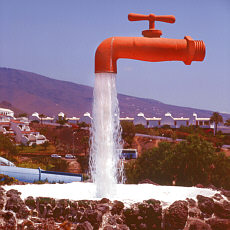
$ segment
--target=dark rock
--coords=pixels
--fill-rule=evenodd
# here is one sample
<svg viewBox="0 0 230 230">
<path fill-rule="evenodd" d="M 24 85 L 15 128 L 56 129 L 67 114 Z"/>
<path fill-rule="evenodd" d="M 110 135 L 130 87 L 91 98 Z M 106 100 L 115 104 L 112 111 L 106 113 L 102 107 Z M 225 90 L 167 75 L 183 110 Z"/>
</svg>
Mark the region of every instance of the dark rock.
<svg viewBox="0 0 230 230">
<path fill-rule="evenodd" d="M 53 219 L 41 219 L 41 223 L 36 226 L 36 229 L 43 230 L 56 230 L 61 228 L 57 225 Z"/>
<path fill-rule="evenodd" d="M 111 211 L 112 215 L 118 214 L 119 215 L 120 215 L 122 210 L 123 210 L 124 206 L 123 202 L 115 200 L 112 207 Z"/>
<path fill-rule="evenodd" d="M 99 203 L 104 204 L 105 203 L 109 203 L 110 201 L 110 200 L 106 198 L 102 198 L 99 202 Z"/>
<path fill-rule="evenodd" d="M 91 202 L 87 200 L 81 200 L 79 201 L 78 202 L 78 207 L 89 208 L 91 208 Z"/>
<path fill-rule="evenodd" d="M 2 187 L 0 185 L 0 195 L 3 196 L 5 194 L 6 190 Z"/>
<path fill-rule="evenodd" d="M 214 230 L 230 230 L 230 220 L 228 219 L 212 218 L 207 221 L 207 222 L 211 227 Z"/>
<path fill-rule="evenodd" d="M 8 212 L 3 213 L 3 215 L 2 215 L 4 219 L 5 223 L 5 225 L 3 229 L 8 229 L 6 230 L 11 229 L 16 229 L 16 220 L 13 214 L 13 213 L 8 211 Z"/>
<path fill-rule="evenodd" d="M 116 225 L 117 221 L 116 223 L 116 217 L 114 216 L 109 216 L 107 221 L 108 223 L 108 224 L 112 225 Z"/>
<path fill-rule="evenodd" d="M 165 229 L 168 230 L 174 230 L 183 229 L 186 223 L 188 215 L 188 203 L 185 201 L 176 201 L 166 210 L 165 215 Z"/>
<path fill-rule="evenodd" d="M 38 215 L 38 214 L 37 210 L 32 210 L 31 214 L 33 217 L 37 217 Z"/>
<path fill-rule="evenodd" d="M 42 217 L 45 217 L 46 213 L 46 205 L 44 204 L 39 204 L 39 209 L 38 207 L 39 213 Z"/>
<path fill-rule="evenodd" d="M 138 218 L 139 214 L 139 210 L 131 208 L 127 208 L 123 210 L 123 212 L 125 224 L 129 226 L 129 227 L 134 226 L 139 223 Z"/>
<path fill-rule="evenodd" d="M 205 188 L 205 186 L 201 184 L 197 184 L 196 186 L 195 184 L 195 187 L 200 188 Z"/>
<path fill-rule="evenodd" d="M 37 197 L 36 199 L 36 203 L 37 205 L 42 204 L 44 204 L 46 207 L 47 204 L 51 204 L 52 207 L 56 206 L 55 205 L 55 199 L 54 198 L 46 197 Z"/>
<path fill-rule="evenodd" d="M 5 206 L 6 210 L 11 210 L 15 212 L 18 212 L 20 208 L 23 203 L 23 202 L 19 196 L 11 195 L 9 199 L 7 200 L 6 207 Z"/>
<path fill-rule="evenodd" d="M 63 216 L 60 216 L 59 219 L 60 222 L 64 222 L 64 220 L 65 220 Z"/>
<path fill-rule="evenodd" d="M 145 180 L 141 180 L 138 184 L 147 184 L 160 185 L 154 182 L 149 179 L 143 179 Z"/>
<path fill-rule="evenodd" d="M 219 202 L 214 203 L 214 212 L 216 216 L 222 218 L 226 219 L 230 219 L 230 203 L 224 200 L 223 203 L 219 203 Z"/>
<path fill-rule="evenodd" d="M 35 223 L 41 223 L 42 222 L 40 218 L 35 217 L 31 217 L 30 220 Z"/>
<path fill-rule="evenodd" d="M 188 213 L 189 217 L 198 218 L 200 218 L 201 214 L 200 208 L 199 210 L 197 207 L 192 207 L 194 208 L 189 208 L 189 209 Z"/>
<path fill-rule="evenodd" d="M 85 221 L 89 221 L 94 228 L 94 229 L 98 229 L 102 222 L 102 213 L 100 211 L 96 210 L 86 210 L 84 214 L 84 219 Z"/>
<path fill-rule="evenodd" d="M 223 199 L 223 197 L 218 193 L 217 193 L 212 197 L 214 200 L 218 200 L 219 201 Z"/>
<path fill-rule="evenodd" d="M 22 219 L 27 219 L 30 213 L 30 212 L 26 206 L 27 205 L 22 205 L 18 212 L 17 214 L 16 212 L 16 217 Z"/>
<path fill-rule="evenodd" d="M 210 189 L 214 190 L 218 190 L 218 188 L 212 184 L 211 184 L 207 187 Z"/>
<path fill-rule="evenodd" d="M 104 214 L 109 211 L 109 205 L 107 204 L 97 204 L 96 207 L 96 209 L 100 211 Z"/>
<path fill-rule="evenodd" d="M 117 230 L 129 230 L 128 226 L 124 224 L 121 224 L 117 225 Z"/>
<path fill-rule="evenodd" d="M 112 227 L 113 226 L 107 225 L 102 229 L 105 230 L 114 230 L 114 228 Z"/>
<path fill-rule="evenodd" d="M 92 224 L 87 221 L 83 222 L 85 223 L 79 223 L 76 228 L 76 230 L 93 230 L 93 226 L 91 225 Z"/>
<path fill-rule="evenodd" d="M 59 207 L 55 207 L 53 211 L 53 216 L 55 219 L 59 219 L 59 218 L 61 215 L 61 208 Z"/>
<path fill-rule="evenodd" d="M 20 194 L 17 190 L 13 190 L 13 189 L 6 192 L 8 193 L 7 196 L 9 197 L 6 204 L 5 209 L 7 210 L 11 210 L 16 213 L 17 218 L 19 218 L 24 219 L 28 217 L 30 213 L 26 206 L 22 200 L 19 195 Z"/>
<path fill-rule="evenodd" d="M 25 204 L 31 209 L 35 209 L 36 207 L 36 203 L 35 199 L 31 196 L 27 197 L 25 200 Z"/>
<path fill-rule="evenodd" d="M 230 199 L 230 191 L 226 190 L 222 190 L 221 193 L 223 195 L 227 197 L 229 201 Z"/>
<path fill-rule="evenodd" d="M 60 225 L 60 229 L 67 230 L 73 229 L 72 228 L 72 223 L 69 222 L 69 221 L 65 221 Z"/>
<path fill-rule="evenodd" d="M 7 191 L 6 195 L 8 196 L 6 197 L 11 197 L 13 195 L 20 196 L 21 194 L 22 193 L 14 189 L 10 189 L 12 190 Z"/>
<path fill-rule="evenodd" d="M 198 205 L 198 206 L 203 213 L 209 215 L 207 216 L 211 216 L 213 214 L 214 210 L 214 202 L 212 198 L 206 197 L 201 195 L 197 195 Z"/>
<path fill-rule="evenodd" d="M 29 220 L 24 220 L 18 227 L 19 230 L 21 226 L 21 229 L 35 230 L 36 229 L 33 222 Z"/>
<path fill-rule="evenodd" d="M 186 198 L 187 203 L 188 201 L 188 206 L 191 208 L 198 206 L 196 205 L 196 201 L 194 199 Z"/>
<path fill-rule="evenodd" d="M 142 222 L 139 226 L 139 229 L 148 229 L 147 224 L 143 223 Z"/>
<path fill-rule="evenodd" d="M 209 224 L 205 223 L 202 221 L 198 219 L 193 219 L 188 221 L 189 225 L 189 226 L 188 230 L 212 230 Z"/>
<path fill-rule="evenodd" d="M 64 208 L 68 207 L 69 205 L 69 200 L 65 199 L 62 199 L 57 201 L 57 206 Z"/>
<path fill-rule="evenodd" d="M 138 205 L 139 213 L 140 217 L 138 218 L 140 224 L 141 223 L 146 223 L 148 230 L 149 228 L 156 229 L 160 228 L 162 220 L 162 209 L 161 202 L 157 200 L 151 199 L 143 202 Z M 141 220 L 140 218 L 141 216 L 142 218 Z M 142 228 L 144 226 L 143 224 Z"/>
<path fill-rule="evenodd" d="M 5 194 L 5 189 L 0 186 L 0 209 L 1 211 L 4 207 L 4 206 L 5 200 L 4 202 L 5 198 L 4 200 Z"/>
<path fill-rule="evenodd" d="M 46 217 L 47 218 L 53 217 L 53 211 L 51 210 L 47 210 Z"/>
<path fill-rule="evenodd" d="M 5 201 L 4 202 L 4 197 L 1 196 L 0 199 L 0 209 L 1 211 L 4 207 Z"/>
</svg>

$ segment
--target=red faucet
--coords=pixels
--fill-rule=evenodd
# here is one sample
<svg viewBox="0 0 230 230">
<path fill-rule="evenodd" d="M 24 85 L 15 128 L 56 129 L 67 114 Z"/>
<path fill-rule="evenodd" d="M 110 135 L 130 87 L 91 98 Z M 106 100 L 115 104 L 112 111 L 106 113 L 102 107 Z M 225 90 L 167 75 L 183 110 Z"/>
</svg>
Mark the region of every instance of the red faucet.
<svg viewBox="0 0 230 230">
<path fill-rule="evenodd" d="M 194 40 L 189 36 L 185 36 L 184 39 L 177 39 L 159 38 L 163 33 L 159 30 L 155 30 L 155 21 L 160 21 L 170 23 L 175 23 L 175 17 L 171 15 L 161 16 L 157 16 L 153 14 L 147 15 L 133 14 L 129 14 L 127 18 L 131 21 L 148 20 L 149 22 L 149 30 L 144 30 L 141 34 L 145 37 L 112 37 L 104 40 L 98 47 L 95 54 L 95 73 L 104 73 L 108 72 L 113 73 L 117 73 L 117 65 L 116 63 L 119 58 L 123 58 L 146 61 L 154 62 L 169 61 L 183 61 L 186 65 L 190 65 L 192 61 L 203 61 L 205 56 L 205 45 L 203 41 L 198 40 Z"/>
</svg>

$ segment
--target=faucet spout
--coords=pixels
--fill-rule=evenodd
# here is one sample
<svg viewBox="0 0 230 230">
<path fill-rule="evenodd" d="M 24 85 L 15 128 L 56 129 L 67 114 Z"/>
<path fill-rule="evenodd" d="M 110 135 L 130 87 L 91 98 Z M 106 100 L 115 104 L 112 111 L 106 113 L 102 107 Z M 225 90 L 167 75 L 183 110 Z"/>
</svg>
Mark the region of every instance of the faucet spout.
<svg viewBox="0 0 230 230">
<path fill-rule="evenodd" d="M 198 40 L 194 40 L 189 36 L 187 36 L 183 39 L 154 38 L 142 37 L 112 37 L 104 40 L 98 47 L 95 54 L 95 73 L 117 73 L 117 60 L 120 58 L 130 59 L 153 62 L 172 61 L 183 61 L 186 65 L 190 65 L 192 61 L 203 61 L 205 54 L 205 45 L 203 41 Z"/>
</svg>

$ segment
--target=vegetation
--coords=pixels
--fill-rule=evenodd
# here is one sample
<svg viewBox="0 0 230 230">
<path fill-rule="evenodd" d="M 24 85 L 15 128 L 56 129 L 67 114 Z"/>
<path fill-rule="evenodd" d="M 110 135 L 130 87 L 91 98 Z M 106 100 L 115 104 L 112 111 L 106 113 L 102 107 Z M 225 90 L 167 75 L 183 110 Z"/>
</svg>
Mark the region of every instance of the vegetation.
<svg viewBox="0 0 230 230">
<path fill-rule="evenodd" d="M 0 174 L 0 185 L 10 185 L 14 184 L 18 182 L 18 180 L 17 180 L 13 177 L 9 177 L 8 175 Z"/>
<path fill-rule="evenodd" d="M 78 159 L 78 161 L 81 166 L 82 171 L 85 173 L 89 172 L 88 171 L 89 161 L 89 155 L 85 156 L 78 156 L 77 161 Z"/>
<path fill-rule="evenodd" d="M 135 138 L 136 131 L 135 127 L 133 123 L 134 122 L 126 121 L 121 121 L 122 133 L 122 139 L 129 145 L 126 147 L 130 147 L 132 143 L 134 136 Z"/>
<path fill-rule="evenodd" d="M 53 171 L 66 172 L 68 171 L 68 162 L 62 159 L 51 158 L 50 156 L 38 156 L 36 157 L 31 157 L 31 159 L 17 164 L 18 167 L 32 168 L 36 169 L 40 167 L 41 168 L 45 170 Z"/>
<path fill-rule="evenodd" d="M 26 146 L 22 144 L 23 145 L 17 146 L 17 152 L 22 154 L 23 153 L 47 153 L 51 154 L 56 152 L 56 149 L 54 145 L 48 144 L 48 147 L 46 143 L 45 141 L 45 143 L 41 145 L 37 145 L 35 144 L 31 146 Z"/>
<path fill-rule="evenodd" d="M 219 123 L 223 122 L 223 118 L 218 112 L 214 112 L 210 118 L 210 121 L 212 124 L 213 122 L 215 126 L 214 131 L 214 135 L 216 135 L 217 131 L 217 127 Z"/>
<path fill-rule="evenodd" d="M 20 117 L 28 117 L 28 114 L 26 113 L 21 113 L 17 116 Z"/>
<path fill-rule="evenodd" d="M 230 119 L 227 119 L 225 123 L 225 126 L 230 126 Z"/>
<path fill-rule="evenodd" d="M 6 154 L 13 155 L 15 155 L 17 152 L 16 146 L 12 140 L 11 142 L 11 139 L 6 135 L 0 134 L 0 153 L 3 152 Z"/>
<path fill-rule="evenodd" d="M 183 141 L 177 144 L 175 143 L 168 143 L 164 142 L 160 143 L 158 147 L 148 150 L 141 155 L 137 160 L 134 160 L 126 164 L 126 175 L 128 183 L 137 183 L 144 179 L 149 179 L 159 184 L 166 185 L 171 185 L 173 180 L 176 180 L 176 185 L 187 186 L 192 186 L 199 184 L 207 185 L 212 184 L 218 187 L 223 187 L 230 190 L 230 183 L 228 176 L 230 173 L 230 158 L 225 156 L 223 153 L 217 152 L 213 145 L 209 142 L 197 136 L 189 136 L 186 141 Z"/>
<path fill-rule="evenodd" d="M 39 116 L 41 120 L 41 125 L 43 122 L 43 118 L 47 117 L 46 116 L 46 115 L 42 113 L 40 114 L 39 115 Z"/>
<path fill-rule="evenodd" d="M 57 121 L 55 122 L 57 123 L 61 125 L 62 126 L 64 125 L 69 121 L 64 117 L 59 116 Z"/>
</svg>

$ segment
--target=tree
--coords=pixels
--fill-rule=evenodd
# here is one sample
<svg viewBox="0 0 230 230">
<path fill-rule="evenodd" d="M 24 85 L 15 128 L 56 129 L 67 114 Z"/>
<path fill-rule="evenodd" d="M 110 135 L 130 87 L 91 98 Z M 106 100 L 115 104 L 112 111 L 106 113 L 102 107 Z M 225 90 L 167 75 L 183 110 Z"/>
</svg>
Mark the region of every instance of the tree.
<svg viewBox="0 0 230 230">
<path fill-rule="evenodd" d="M 21 113 L 17 116 L 20 117 L 28 117 L 28 114 L 26 113 Z"/>
<path fill-rule="evenodd" d="M 213 123 L 214 123 L 215 127 L 214 128 L 214 135 L 216 135 L 217 131 L 218 124 L 222 122 L 223 122 L 223 118 L 218 112 L 214 112 L 210 118 L 210 122 Z"/>
<path fill-rule="evenodd" d="M 135 138 L 136 131 L 135 127 L 133 123 L 134 122 L 126 121 L 121 121 L 122 131 L 122 137 L 125 142 L 128 143 L 129 146 L 131 146 L 134 136 Z"/>
<path fill-rule="evenodd" d="M 48 145 L 49 147 L 49 143 L 50 142 L 46 141 L 41 145 L 44 149 L 45 150 L 47 150 Z"/>
<path fill-rule="evenodd" d="M 55 122 L 61 125 L 62 126 L 68 122 L 68 120 L 64 117 L 59 116 L 57 121 Z"/>
<path fill-rule="evenodd" d="M 4 156 L 9 160 L 16 162 L 16 158 L 15 157 L 18 152 L 16 146 L 7 135 L 0 134 L 0 155 L 3 155 Z"/>
<path fill-rule="evenodd" d="M 226 126 L 230 126 L 230 119 L 227 119 L 224 125 Z"/>
<path fill-rule="evenodd" d="M 225 156 L 223 153 L 216 152 L 212 143 L 202 139 L 198 136 L 189 136 L 186 141 L 183 141 L 177 144 L 173 143 L 161 142 L 158 147 L 146 151 L 136 160 L 134 160 L 126 164 L 126 175 L 128 183 L 137 183 L 144 179 L 149 179 L 159 184 L 167 185 L 171 185 L 173 180 L 175 179 L 176 185 L 185 186 L 193 186 L 197 184 L 202 184 L 206 186 L 210 184 L 228 189 L 230 188 L 230 182 L 228 178 L 230 171 L 230 157 Z"/>
<path fill-rule="evenodd" d="M 43 124 L 43 118 L 47 117 L 43 114 L 39 114 L 39 116 L 41 120 L 41 124 Z"/>
</svg>

